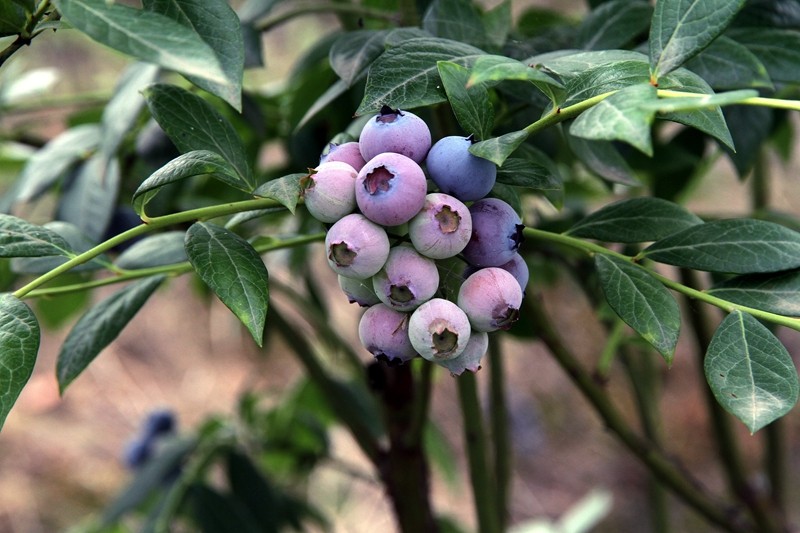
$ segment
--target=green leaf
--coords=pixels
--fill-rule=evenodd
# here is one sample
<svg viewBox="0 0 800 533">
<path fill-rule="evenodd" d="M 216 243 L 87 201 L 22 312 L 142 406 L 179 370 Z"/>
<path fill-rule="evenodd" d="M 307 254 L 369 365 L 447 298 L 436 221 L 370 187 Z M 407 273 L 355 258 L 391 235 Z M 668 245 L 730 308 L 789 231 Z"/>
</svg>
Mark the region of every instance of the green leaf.
<svg viewBox="0 0 800 533">
<path fill-rule="evenodd" d="M 703 223 L 701 219 L 681 206 L 663 199 L 648 197 L 640 197 L 623 200 L 607 205 L 583 219 L 570 228 L 566 233 L 576 237 L 587 238 L 608 242 L 635 243 L 655 241 Z"/>
<path fill-rule="evenodd" d="M 437 66 L 437 61 L 450 61 L 465 66 L 470 66 L 477 57 L 486 54 L 482 50 L 466 44 L 441 38 L 426 37 L 406 40 L 393 47 L 387 49 L 371 66 L 367 78 L 364 97 L 356 112 L 356 115 L 375 113 L 385 104 L 393 108 L 408 109 L 425 106 L 445 101 L 445 94 L 440 82 Z"/>
<path fill-rule="evenodd" d="M 600 102 L 580 115 L 571 125 L 569 131 L 574 136 L 592 140 L 622 141 L 630 144 L 644 153 L 652 157 L 652 151 L 651 126 L 656 112 L 646 105 L 657 100 L 656 89 L 647 83 L 624 88 Z"/>
<path fill-rule="evenodd" d="M 239 188 L 241 181 L 234 168 L 219 154 L 206 150 L 195 150 L 183 154 L 174 159 L 149 176 L 136 190 L 132 199 L 133 207 L 139 215 L 143 214 L 147 204 L 159 191 L 161 187 L 195 176 L 208 175 L 233 187 Z"/>
<path fill-rule="evenodd" d="M 119 161 L 115 158 L 108 159 L 105 155 L 97 151 L 94 155 L 80 165 L 65 189 L 59 201 L 58 213 L 57 218 L 75 225 L 94 242 L 100 242 L 106 231 L 116 208 L 121 179 Z"/>
<path fill-rule="evenodd" d="M 694 226 L 658 241 L 643 251 L 640 255 L 655 261 L 699 270 L 740 274 L 773 272 L 792 269 L 800 267 L 800 234 L 776 223 L 750 219 L 730 219 L 710 222 Z"/>
<path fill-rule="evenodd" d="M 435 36 L 465 43 L 481 48 L 485 47 L 489 41 L 486 35 L 484 25 L 480 14 L 471 0 L 434 0 L 430 5 L 423 18 L 422 25 L 423 29 Z"/>
<path fill-rule="evenodd" d="M 144 100 L 140 93 L 144 87 L 156 81 L 159 69 L 154 65 L 142 63 L 135 63 L 126 70 L 114 90 L 114 94 L 103 110 L 102 119 L 102 139 L 100 149 L 107 159 L 112 158 L 121 143 L 134 127 L 138 117 L 144 105 Z"/>
<path fill-rule="evenodd" d="M 220 299 L 248 329 L 258 345 L 262 346 L 269 294 L 267 270 L 259 255 L 247 241 L 227 229 L 212 224 L 197 222 L 190 227 L 186 235 L 185 245 L 187 254 L 192 265 L 204 283 L 210 287 Z"/>
<path fill-rule="evenodd" d="M 57 361 L 56 370 L 60 394 L 64 392 L 67 387 L 95 358 L 100 352 L 114 340 L 140 309 L 164 279 L 164 276 L 156 276 L 132 283 L 92 308 L 81 317 L 69 333 L 62 346 Z"/>
<path fill-rule="evenodd" d="M 628 0 L 613 0 L 604 3 L 590 12 L 583 21 L 578 29 L 576 41 L 579 47 L 588 50 L 603 50 L 621 48 L 628 44 L 648 27 L 653 9 L 647 2 L 632 2 Z"/>
<path fill-rule="evenodd" d="M 800 31 L 793 29 L 778 29 L 772 28 L 733 28 L 727 34 L 730 38 L 746 47 L 765 67 L 770 79 L 774 82 L 783 83 L 795 83 L 800 82 Z"/>
<path fill-rule="evenodd" d="M 721 34 L 744 4 L 746 0 L 660 0 L 656 4 L 652 19 L 649 37 L 651 73 L 654 81 L 676 69 L 711 43 L 717 36 Z"/>
<path fill-rule="evenodd" d="M 679 336 L 681 321 L 679 306 L 667 289 L 658 281 L 642 269 L 622 259 L 597 253 L 595 257 L 595 264 L 606 300 L 619 317 L 663 355 L 667 363 L 671 365 Z"/>
<path fill-rule="evenodd" d="M 562 190 L 562 180 L 555 163 L 544 153 L 532 147 L 525 146 L 520 152 L 519 157 L 508 157 L 497 171 L 497 182 L 502 184 L 539 190 Z"/>
<path fill-rule="evenodd" d="M 144 9 L 164 15 L 197 33 L 205 43 L 210 46 L 221 67 L 226 79 L 226 83 L 219 83 L 196 76 L 188 76 L 189 80 L 196 85 L 222 98 L 241 113 L 241 102 L 242 80 L 244 68 L 244 46 L 242 28 L 238 17 L 226 0 L 143 0 Z"/>
<path fill-rule="evenodd" d="M 350 87 L 367 72 L 369 65 L 384 52 L 385 41 L 389 30 L 357 30 L 342 34 L 332 45 L 329 54 L 329 59 L 331 67 L 344 83 L 346 87 Z"/>
<path fill-rule="evenodd" d="M 307 176 L 307 173 L 294 173 L 267 182 L 258 187 L 254 192 L 254 196 L 265 198 L 270 198 L 277 201 L 283 205 L 293 214 L 294 214 L 302 189 L 301 184 L 301 179 Z"/>
<path fill-rule="evenodd" d="M 82 124 L 69 129 L 54 138 L 32 156 L 28 161 L 19 178 L 21 184 L 16 195 L 16 201 L 27 202 L 35 199 L 43 192 L 64 175 L 67 170 L 98 147 L 102 140 L 102 128 L 97 124 Z"/>
<path fill-rule="evenodd" d="M 553 94 L 554 89 L 560 90 L 564 88 L 560 82 L 540 70 L 515 59 L 497 55 L 485 55 L 477 58 L 473 64 L 467 85 L 471 86 L 482 83 L 509 80 L 529 81 L 549 97 Z"/>
<path fill-rule="evenodd" d="M 788 412 L 797 402 L 799 389 L 797 372 L 790 355 L 777 338 L 763 325 L 750 315 L 737 310 L 728 315 L 719 326 L 709 346 L 704 365 L 705 375 L 711 389 L 720 405 L 743 422 L 752 434 Z"/>
<path fill-rule="evenodd" d="M 490 137 L 494 119 L 493 108 L 489 100 L 488 90 L 482 85 L 473 85 L 467 89 L 467 80 L 469 76 L 469 70 L 453 62 L 439 61 L 437 65 L 441 79 L 447 95 L 451 108 L 463 130 L 477 139 L 486 139 Z"/>
<path fill-rule="evenodd" d="M 569 106 L 602 94 L 634 86 L 650 85 L 647 62 L 638 60 L 626 60 L 610 63 L 602 63 L 579 72 L 567 78 L 565 84 L 568 96 L 562 107 Z"/>
<path fill-rule="evenodd" d="M 29 307 L 16 297 L 6 293 L 0 295 L 0 429 L 2 429 L 7 416 L 32 373 L 38 352 L 40 339 L 40 328 L 35 316 Z"/>
<path fill-rule="evenodd" d="M 119 255 L 114 264 L 120 269 L 140 269 L 175 264 L 188 261 L 184 246 L 185 232 L 181 231 L 171 231 L 147 237 L 136 242 Z"/>
<path fill-rule="evenodd" d="M 473 155 L 487 159 L 499 166 L 502 166 L 507 158 L 528 138 L 529 134 L 523 130 L 508 133 L 501 136 L 481 141 L 470 146 L 469 150 Z"/>
<path fill-rule="evenodd" d="M 741 180 L 747 177 L 761 156 L 763 145 L 773 132 L 773 127 L 775 123 L 775 110 L 758 106 L 747 106 L 743 105 L 724 108 L 725 120 L 729 127 L 733 141 L 736 147 L 736 151 L 725 148 L 728 156 L 732 161 Z"/>
<path fill-rule="evenodd" d="M 149 108 L 154 118 L 181 152 L 187 152 L 195 150 L 207 150 L 219 154 L 234 168 L 239 179 L 237 187 L 249 193 L 255 188 L 255 183 L 245 150 L 240 137 L 230 122 L 203 99 L 176 86 L 165 84 L 155 84 L 146 89 L 144 93 Z"/>
<path fill-rule="evenodd" d="M 194 76 L 223 85 L 233 84 L 232 80 L 228 79 L 213 51 L 196 32 L 163 15 L 136 9 L 116 3 L 109 3 L 104 0 L 56 0 L 55 4 L 63 17 L 74 27 L 95 40 L 120 52 L 189 76 Z"/>
<path fill-rule="evenodd" d="M 3 2 L 0 6 L 0 37 L 15 35 L 21 33 L 24 28 L 27 21 L 25 11 L 22 7 L 10 2 Z"/>
<path fill-rule="evenodd" d="M 629 61 L 644 63 L 647 71 L 647 56 L 639 52 L 630 50 L 605 50 L 595 51 L 562 50 L 533 56 L 524 62 L 536 68 L 544 68 L 562 78 L 567 79 L 580 75 L 586 71 L 613 64 L 618 65 Z"/>
<path fill-rule="evenodd" d="M 322 111 L 329 108 L 337 98 L 341 96 L 347 92 L 349 88 L 345 82 L 341 80 L 336 80 L 322 95 L 318 97 L 305 113 L 294 128 L 295 132 L 299 130 L 308 123 L 308 121 Z"/>
<path fill-rule="evenodd" d="M 568 134 L 566 137 L 570 148 L 587 169 L 612 182 L 630 186 L 640 186 L 641 182 L 636 177 L 625 159 L 611 142 L 601 141 L 591 141 Z"/>
<path fill-rule="evenodd" d="M 34 225 L 24 220 L 10 215 L 0 214 L 0 257 L 33 257 L 57 255 L 69 256 L 71 252 L 70 247 L 66 241 L 58 234 L 41 226 Z"/>
<path fill-rule="evenodd" d="M 43 274 L 63 264 L 73 257 L 94 247 L 96 243 L 73 224 L 61 221 L 52 221 L 43 225 L 44 229 L 57 235 L 65 241 L 68 247 L 66 251 L 59 255 L 53 255 L 33 257 L 15 257 L 11 262 L 12 271 L 16 273 L 31 274 Z M 74 273 L 79 272 L 93 271 L 110 265 L 110 261 L 104 253 L 90 260 L 69 270 Z"/>
<path fill-rule="evenodd" d="M 502 47 L 505 43 L 512 28 L 512 17 L 511 0 L 503 0 L 493 8 L 486 10 L 483 14 L 482 20 L 488 44 L 497 48 Z"/>
<path fill-rule="evenodd" d="M 764 88 L 772 88 L 773 86 L 766 68 L 762 62 L 745 46 L 725 36 L 721 35 L 704 50 L 685 64 L 687 68 L 696 73 L 715 89 Z"/>
<path fill-rule="evenodd" d="M 740 305 L 762 310 L 781 315 L 800 317 L 800 271 L 793 270 L 774 274 L 759 274 L 738 276 L 717 284 L 706 292 L 711 295 Z"/>
</svg>

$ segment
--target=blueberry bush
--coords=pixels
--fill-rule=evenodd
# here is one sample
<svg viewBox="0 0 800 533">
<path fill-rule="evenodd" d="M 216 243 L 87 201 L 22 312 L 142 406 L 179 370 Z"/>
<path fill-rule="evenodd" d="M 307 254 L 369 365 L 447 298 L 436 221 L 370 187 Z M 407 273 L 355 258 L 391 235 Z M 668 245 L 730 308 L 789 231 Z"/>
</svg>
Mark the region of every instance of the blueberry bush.
<svg viewBox="0 0 800 533">
<path fill-rule="evenodd" d="M 81 385 L 80 376 L 158 291 L 169 291 L 172 278 L 189 275 L 229 308 L 258 347 L 281 337 L 305 371 L 303 382 L 266 410 L 255 393 L 244 394 L 234 418 L 212 417 L 198 428 L 179 428 L 171 412 L 154 412 L 124 453 L 133 481 L 82 529 L 93 531 L 271 531 L 330 527 L 329 519 L 297 488 L 330 453 L 329 434 L 334 425 L 348 430 L 382 485 L 400 532 L 460 531 L 474 523 L 478 531 L 585 531 L 603 519 L 608 507 L 597 499 L 579 507 L 563 522 L 510 523 L 512 463 L 505 364 L 514 351 L 542 344 L 609 430 L 652 477 L 651 519 L 637 530 L 671 531 L 664 501 L 691 509 L 710 531 L 778 533 L 798 527 L 787 433 L 780 430 L 798 400 L 798 375 L 790 350 L 800 330 L 800 219 L 776 208 L 771 160 L 795 158 L 794 113 L 800 109 L 800 11 L 791 0 L 587 0 L 572 11 L 542 7 L 535 2 L 444 0 L 343 1 L 219 0 L 6 0 L 0 4 L 0 113 L 14 114 L 17 93 L 32 79 L 10 69 L 47 33 L 79 32 L 131 59 L 110 97 L 93 113 L 76 114 L 66 130 L 41 142 L 4 130 L 3 145 L 27 148 L 20 172 L 3 174 L 0 214 L 0 427 L 32 374 L 42 334 L 36 303 L 49 298 L 70 324 L 54 369 L 61 394 Z M 699 360 L 704 372 L 709 429 L 727 486 L 713 491 L 670 450 L 669 437 L 659 430 L 659 375 Z M 443 379 L 455 379 L 470 488 L 464 491 L 473 511 L 447 520 L 432 502 L 431 389 Z M 264 65 L 261 37 L 290 19 L 324 14 L 335 16 L 336 30 L 318 37 L 277 92 L 243 84 L 244 71 Z M 549 312 L 542 288 L 561 277 L 571 278 L 596 311 L 589 319 L 607 334 L 592 363 L 577 357 L 564 335 L 579 336 L 587 324 L 557 324 Z M 733 219 L 686 208 L 695 190 L 715 172 L 730 172 L 748 188 L 749 215 Z M 333 327 L 314 265 L 328 262 L 339 298 L 361 316 L 355 346 Z M 287 255 L 293 286 L 271 280 L 264 259 L 278 250 Z M 761 436 L 762 464 L 743 462 L 739 425 Z M 639 419 L 622 410 L 606 386 L 628 380 Z M 107 286 L 118 289 L 95 304 L 58 298 Z M 266 166 L 259 154 L 266 144 L 279 145 L 286 157 Z M 487 407 L 478 393 L 481 381 L 490 393 Z M 272 303 L 271 290 L 287 297 Z"/>
</svg>

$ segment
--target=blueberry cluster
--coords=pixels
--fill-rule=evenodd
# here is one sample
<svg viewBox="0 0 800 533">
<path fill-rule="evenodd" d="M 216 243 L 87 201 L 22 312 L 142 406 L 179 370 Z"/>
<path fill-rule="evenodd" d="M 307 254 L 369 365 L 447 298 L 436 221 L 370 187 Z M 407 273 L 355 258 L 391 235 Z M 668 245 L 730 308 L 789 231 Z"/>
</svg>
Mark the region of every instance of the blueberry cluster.
<svg viewBox="0 0 800 533">
<path fill-rule="evenodd" d="M 488 344 L 488 332 L 509 328 L 517 318 L 528 276 L 527 265 L 518 253 L 523 228 L 521 219 L 511 206 L 499 199 L 485 197 L 495 185 L 497 169 L 490 161 L 474 156 L 468 151 L 473 139 L 457 136 L 444 137 L 431 146 L 431 133 L 425 122 L 413 113 L 385 107 L 364 126 L 358 141 L 333 145 L 304 183 L 305 206 L 314 218 L 330 225 L 325 242 L 328 264 L 339 275 L 339 285 L 351 302 L 368 308 L 359 322 L 359 336 L 363 346 L 376 357 L 398 365 L 419 355 L 460 375 L 465 369 L 476 373 Z M 457 288 L 451 288 L 454 267 L 457 272 Z"/>
</svg>

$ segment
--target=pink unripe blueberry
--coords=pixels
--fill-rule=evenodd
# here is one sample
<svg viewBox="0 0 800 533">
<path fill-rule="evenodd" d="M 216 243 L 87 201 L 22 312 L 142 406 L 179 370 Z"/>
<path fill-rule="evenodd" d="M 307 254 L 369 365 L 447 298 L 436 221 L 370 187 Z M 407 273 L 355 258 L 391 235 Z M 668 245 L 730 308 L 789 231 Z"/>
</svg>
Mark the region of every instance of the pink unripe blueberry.
<svg viewBox="0 0 800 533">
<path fill-rule="evenodd" d="M 481 368 L 480 361 L 485 354 L 488 348 L 488 333 L 476 331 L 472 330 L 469 342 L 462 353 L 454 359 L 444 360 L 438 361 L 438 364 L 448 369 L 452 375 L 456 376 L 460 375 L 466 370 L 475 373 Z"/>
<path fill-rule="evenodd" d="M 453 302 L 439 298 L 434 298 L 419 306 L 411 315 L 409 323 L 409 336 L 413 347 L 423 358 L 434 362 L 455 358 L 463 352 L 469 341 L 471 331 L 469 321 L 465 313 Z"/>
<path fill-rule="evenodd" d="M 353 141 L 341 144 L 330 143 L 328 147 L 327 153 L 323 154 L 320 159 L 320 163 L 339 161 L 346 163 L 353 167 L 357 172 L 363 167 L 366 162 L 361 154 L 358 142 Z"/>
<path fill-rule="evenodd" d="M 381 111 L 366 123 L 360 134 L 359 141 L 360 151 L 364 159 L 368 161 L 380 153 L 391 152 L 402 154 L 419 163 L 424 160 L 431 146 L 431 136 L 429 128 L 423 120 L 416 115 L 408 111 L 394 110 L 385 105 Z"/>
<path fill-rule="evenodd" d="M 421 255 L 410 246 L 398 246 L 391 249 L 387 260 L 383 268 L 372 278 L 374 291 L 380 301 L 398 311 L 411 311 L 430 299 L 436 293 L 439 283 L 439 273 L 434 261 Z"/>
<path fill-rule="evenodd" d="M 449 195 L 442 193 L 432 193 L 427 195 L 422 210 L 409 221 L 409 237 L 413 245 L 421 254 L 434 259 L 443 259 L 457 255 L 465 248 L 471 237 L 472 229 L 472 220 L 468 208 L 459 200 Z"/>
<path fill-rule="evenodd" d="M 462 252 L 465 259 L 471 264 L 478 267 L 493 266 L 499 266 L 511 261 L 519 248 L 522 241 L 522 231 L 524 227 L 519 216 L 509 204 L 496 198 L 487 198 L 474 202 L 469 209 L 472 218 L 472 234 L 469 242 Z"/>
<path fill-rule="evenodd" d="M 517 252 L 512 259 L 506 263 L 499 265 L 499 267 L 511 273 L 519 283 L 524 295 L 526 290 L 530 275 L 529 268 L 523 257 Z M 481 267 L 476 267 L 472 265 L 468 265 L 464 271 L 464 279 L 481 269 Z"/>
<path fill-rule="evenodd" d="M 473 155 L 468 151 L 473 142 L 471 137 L 449 136 L 439 140 L 431 147 L 426 160 L 426 164 L 430 177 L 442 192 L 449 194 L 465 202 L 478 200 L 486 196 L 495 185 L 497 169 L 496 165 L 490 161 Z"/>
<path fill-rule="evenodd" d="M 424 173 L 417 163 L 402 154 L 388 152 L 377 155 L 368 161 L 358 174 L 356 181 L 355 195 L 358 207 L 365 216 L 374 222 L 386 226 L 394 226 L 405 223 L 418 213 L 424 204 L 427 188 L 426 179 Z"/>
<path fill-rule="evenodd" d="M 363 346 L 378 359 L 384 360 L 390 363 L 401 363 L 413 359 L 417 354 L 410 341 L 408 333 L 409 321 L 409 315 L 394 310 L 382 304 L 376 304 L 365 311 L 359 323 L 358 331 L 360 340 Z"/>
<path fill-rule="evenodd" d="M 369 307 L 380 302 L 380 300 L 375 293 L 371 279 L 360 279 L 350 278 L 339 275 L 338 280 L 339 285 L 343 293 L 347 296 L 349 303 L 355 303 L 362 307 Z"/>
<path fill-rule="evenodd" d="M 519 310 L 522 300 L 522 290 L 516 279 L 507 271 L 497 267 L 488 267 L 471 274 L 462 284 L 457 299 L 458 305 L 466 314 L 473 329 L 482 332 L 490 332 L 499 329 L 509 329 L 519 316 Z"/>
<path fill-rule="evenodd" d="M 361 214 L 354 213 L 345 216 L 331 226 L 325 238 L 327 260 L 331 268 L 339 275 L 360 279 L 365 279 L 371 277 L 381 269 L 389 255 L 390 247 L 388 236 L 382 227 L 370 221 Z"/>
<path fill-rule="evenodd" d="M 325 223 L 332 223 L 355 210 L 356 205 L 355 196 L 355 180 L 358 172 L 349 164 L 338 161 L 331 161 L 319 165 L 312 174 L 305 178 L 303 194 L 306 207 L 311 215 L 318 220 Z"/>
</svg>

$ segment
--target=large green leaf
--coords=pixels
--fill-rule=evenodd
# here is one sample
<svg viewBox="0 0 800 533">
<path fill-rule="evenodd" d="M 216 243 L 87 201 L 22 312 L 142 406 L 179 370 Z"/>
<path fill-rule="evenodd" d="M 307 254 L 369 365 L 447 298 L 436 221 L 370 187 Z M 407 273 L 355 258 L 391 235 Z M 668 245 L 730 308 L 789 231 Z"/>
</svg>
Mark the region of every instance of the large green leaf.
<svg viewBox="0 0 800 533">
<path fill-rule="evenodd" d="M 477 139 L 486 139 L 490 137 L 494 119 L 494 111 L 489 99 L 488 90 L 482 85 L 473 85 L 467 88 L 467 81 L 469 77 L 469 70 L 455 63 L 440 61 L 437 65 L 441 79 L 447 95 L 451 108 L 463 130 Z"/>
<path fill-rule="evenodd" d="M 628 0 L 612 0 L 602 4 L 590 12 L 583 21 L 578 29 L 576 41 L 581 48 L 588 50 L 600 50 L 620 48 L 629 43 L 648 27 L 653 9 L 647 2 L 632 2 Z"/>
<path fill-rule="evenodd" d="M 446 99 L 445 94 L 440 82 L 437 66 L 437 61 L 451 61 L 464 66 L 470 66 L 477 57 L 486 54 L 482 50 L 466 44 L 442 38 L 426 37 L 406 40 L 386 50 L 371 66 L 368 74 L 364 97 L 356 112 L 357 115 L 376 113 L 384 104 L 394 108 L 409 109 L 439 103 Z"/>
<path fill-rule="evenodd" d="M 24 220 L 10 215 L 0 214 L 0 257 L 33 257 L 57 255 L 67 256 L 71 255 L 71 249 L 67 242 L 58 234 L 41 226 L 35 225 Z"/>
<path fill-rule="evenodd" d="M 120 269 L 140 269 L 179 263 L 188 261 L 184 246 L 185 232 L 181 231 L 171 231 L 149 236 L 133 244 L 118 256 L 114 264 Z"/>
<path fill-rule="evenodd" d="M 69 384 L 82 373 L 101 351 L 113 341 L 141 308 L 164 279 L 164 276 L 156 276 L 138 281 L 129 285 L 90 309 L 78 321 L 69 333 L 62 346 L 57 361 L 56 370 L 60 393 L 63 393 Z"/>
<path fill-rule="evenodd" d="M 239 19 L 226 0 L 144 0 L 143 5 L 145 9 L 164 15 L 197 33 L 212 49 L 225 75 L 226 83 L 220 83 L 195 76 L 189 76 L 190 81 L 202 88 L 221 97 L 237 110 L 241 112 L 241 94 L 244 65 L 244 49 L 242 29 Z"/>
<path fill-rule="evenodd" d="M 16 5 L 12 2 L 7 1 L 0 4 L 0 37 L 13 35 L 21 33 L 27 21 L 26 17 L 26 13 L 22 6 Z"/>
<path fill-rule="evenodd" d="M 265 182 L 254 191 L 254 196 L 265 198 L 269 198 L 277 201 L 288 209 L 292 213 L 294 213 L 302 190 L 301 183 L 301 179 L 309 175 L 305 173 L 294 173 Z"/>
<path fill-rule="evenodd" d="M 121 172 L 119 162 L 115 157 L 110 159 L 101 152 L 97 152 L 80 165 L 65 189 L 59 201 L 57 218 L 75 225 L 86 235 L 95 242 L 100 242 L 105 234 L 116 208 L 118 195 L 121 183 Z"/>
<path fill-rule="evenodd" d="M 347 88 L 367 73 L 368 66 L 384 51 L 386 36 L 390 30 L 358 30 L 342 34 L 330 47 L 329 58 L 331 67 L 344 83 Z"/>
<path fill-rule="evenodd" d="M 52 221 L 44 224 L 43 229 L 57 235 L 64 240 L 69 248 L 58 255 L 53 255 L 29 257 L 16 257 L 11 260 L 12 272 L 24 274 L 43 274 L 63 264 L 75 256 L 92 248 L 96 245 L 96 241 L 91 239 L 76 226 L 70 223 L 62 221 Z M 91 271 L 106 267 L 112 263 L 105 254 L 101 254 L 92 260 L 76 266 L 70 270 L 72 273 Z"/>
<path fill-rule="evenodd" d="M 423 18 L 422 27 L 431 34 L 435 36 L 465 43 L 484 49 L 489 43 L 481 16 L 472 0 L 434 0 L 430 5 Z"/>
<path fill-rule="evenodd" d="M 522 150 L 518 157 L 509 157 L 497 171 L 497 182 L 502 184 L 538 190 L 560 190 L 562 186 L 561 178 L 556 165 L 548 156 L 531 147 L 530 149 Z"/>
<path fill-rule="evenodd" d="M 194 150 L 183 154 L 168 163 L 149 176 L 136 190 L 132 199 L 133 207 L 139 215 L 143 214 L 147 203 L 156 195 L 161 188 L 172 183 L 195 176 L 208 175 L 234 187 L 238 188 L 241 184 L 240 178 L 233 167 L 219 154 L 206 150 Z"/>
<path fill-rule="evenodd" d="M 623 200 L 607 205 L 576 223 L 567 233 L 574 236 L 609 242 L 636 243 L 659 240 L 673 234 L 702 223 L 701 219 L 677 204 L 662 199 L 650 197 L 641 197 Z"/>
<path fill-rule="evenodd" d="M 711 43 L 717 36 L 721 34 L 744 4 L 746 0 L 659 0 L 656 4 L 652 19 L 649 38 L 651 72 L 654 81 L 676 69 Z"/>
<path fill-rule="evenodd" d="M 165 84 L 156 84 L 147 88 L 144 92 L 148 106 L 154 118 L 181 152 L 188 152 L 194 150 L 207 150 L 219 154 L 235 169 L 238 176 L 238 188 L 250 193 L 255 187 L 255 183 L 245 150 L 240 137 L 230 122 L 226 119 L 207 102 L 198 96 L 176 86 Z"/>
<path fill-rule="evenodd" d="M 1 430 L 7 416 L 28 380 L 33 370 L 38 351 L 40 339 L 40 327 L 31 309 L 24 302 L 9 294 L 1 294 L 0 299 L 0 428 Z"/>
<path fill-rule="evenodd" d="M 523 62 L 536 68 L 544 68 L 564 79 L 568 79 L 597 68 L 614 64 L 621 64 L 630 61 L 647 63 L 648 57 L 640 52 L 629 50 L 605 50 L 593 51 L 571 50 L 559 50 L 559 51 L 536 55 Z"/>
<path fill-rule="evenodd" d="M 268 273 L 259 255 L 248 242 L 234 233 L 220 226 L 201 222 L 197 222 L 190 227 L 186 235 L 185 245 L 187 254 L 192 265 L 200 277 L 216 294 L 223 303 L 234 313 L 250 332 L 257 344 L 262 345 L 269 296 Z"/>
<path fill-rule="evenodd" d="M 114 155 L 120 144 L 135 126 L 138 117 L 144 105 L 144 100 L 140 93 L 144 87 L 156 81 L 159 69 L 155 65 L 143 63 L 135 63 L 126 70 L 114 90 L 114 94 L 103 110 L 102 119 L 102 131 L 101 152 L 109 159 Z"/>
<path fill-rule="evenodd" d="M 706 378 L 717 400 L 724 408 L 742 421 L 753 433 L 787 413 L 797 402 L 799 389 L 797 372 L 790 355 L 777 338 L 763 325 L 750 315 L 737 310 L 727 316 L 717 330 L 709 346 L 704 365 Z"/>
<path fill-rule="evenodd" d="M 765 67 L 770 78 L 773 82 L 796 83 L 800 82 L 800 31 L 793 29 L 757 28 L 733 28 L 726 34 L 735 41 L 743 45 L 758 58 Z"/>
<path fill-rule="evenodd" d="M 612 142 L 604 141 L 593 141 L 567 134 L 566 138 L 571 150 L 586 167 L 608 181 L 630 186 L 638 186 L 642 183 L 636 178 L 633 171 L 626 160 L 617 149 Z"/>
<path fill-rule="evenodd" d="M 501 136 L 492 138 L 474 144 L 468 149 L 472 154 L 489 160 L 499 166 L 503 165 L 505 161 L 529 136 L 528 132 L 521 130 L 508 133 Z"/>
<path fill-rule="evenodd" d="M 16 201 L 25 202 L 35 199 L 61 177 L 71 167 L 98 147 L 102 140 L 102 128 L 96 124 L 82 124 L 69 129 L 54 138 L 32 156 L 28 161 L 19 178 L 21 183 L 16 193 Z"/>
<path fill-rule="evenodd" d="M 95 40 L 120 52 L 189 76 L 195 76 L 223 85 L 233 84 L 232 80 L 228 79 L 211 47 L 194 31 L 163 15 L 101 0 L 56 0 L 55 4 L 61 14 L 71 25 Z"/>
<path fill-rule="evenodd" d="M 655 261 L 699 270 L 740 274 L 773 272 L 792 269 L 800 267 L 800 234 L 779 224 L 760 220 L 746 219 L 730 219 L 710 222 L 694 226 L 659 240 L 643 251 L 640 255 Z"/>
<path fill-rule="evenodd" d="M 507 80 L 516 80 L 529 81 L 552 100 L 563 89 L 563 85 L 557 80 L 538 69 L 518 60 L 498 55 L 485 55 L 477 58 L 472 66 L 468 86 L 489 82 L 497 82 Z"/>
<path fill-rule="evenodd" d="M 647 83 L 626 87 L 608 97 L 580 115 L 571 125 L 569 131 L 572 135 L 591 140 L 620 141 L 628 143 L 651 157 L 653 152 L 652 146 L 651 127 L 656 112 L 647 105 L 657 100 L 656 89 Z"/>
<path fill-rule="evenodd" d="M 706 292 L 712 295 L 730 301 L 737 304 L 787 316 L 800 316 L 800 269 L 774 274 L 759 274 L 738 276 L 717 284 Z"/>
<path fill-rule="evenodd" d="M 762 62 L 745 46 L 723 35 L 715 40 L 704 50 L 685 64 L 687 68 L 696 73 L 715 89 L 762 88 L 772 88 L 772 83 L 766 68 Z"/>
<path fill-rule="evenodd" d="M 658 281 L 642 269 L 622 259 L 598 253 L 595 257 L 595 264 L 606 300 L 620 318 L 647 341 L 671 364 L 679 336 L 681 321 L 679 306 L 667 289 Z"/>
</svg>

